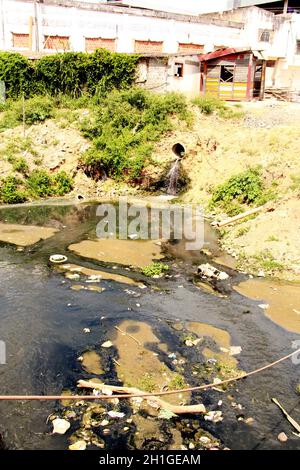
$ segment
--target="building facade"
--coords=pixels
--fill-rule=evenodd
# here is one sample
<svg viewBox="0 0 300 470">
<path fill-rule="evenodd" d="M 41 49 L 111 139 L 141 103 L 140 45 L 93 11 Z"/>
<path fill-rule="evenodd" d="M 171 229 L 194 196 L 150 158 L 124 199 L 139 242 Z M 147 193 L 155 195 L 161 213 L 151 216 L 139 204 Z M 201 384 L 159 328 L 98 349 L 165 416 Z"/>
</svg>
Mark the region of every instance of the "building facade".
<svg viewBox="0 0 300 470">
<path fill-rule="evenodd" d="M 32 58 L 45 54 L 68 51 L 82 51 L 91 52 L 98 48 L 105 48 L 112 52 L 129 53 L 137 53 L 142 55 L 139 70 L 139 82 L 159 91 L 178 90 L 193 96 L 200 93 L 200 56 L 220 49 L 231 48 L 242 50 L 259 51 L 266 64 L 266 87 L 287 87 L 293 90 L 300 90 L 300 15 L 296 13 L 276 14 L 255 6 L 235 8 L 224 12 L 204 14 L 199 16 L 140 8 L 121 6 L 88 1 L 52 0 L 0 0 L 0 50 L 20 52 Z M 245 1 L 233 1 L 234 6 L 252 2 Z M 154 85 L 154 75 L 161 75 L 161 80 Z M 145 82 L 145 73 L 149 74 Z"/>
</svg>

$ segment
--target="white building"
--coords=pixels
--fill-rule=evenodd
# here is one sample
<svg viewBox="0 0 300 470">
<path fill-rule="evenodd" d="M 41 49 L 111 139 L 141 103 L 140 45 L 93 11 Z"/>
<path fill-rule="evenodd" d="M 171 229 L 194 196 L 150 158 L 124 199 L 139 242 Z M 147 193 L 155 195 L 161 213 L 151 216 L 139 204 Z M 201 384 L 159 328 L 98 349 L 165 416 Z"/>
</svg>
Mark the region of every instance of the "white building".
<svg viewBox="0 0 300 470">
<path fill-rule="evenodd" d="M 140 53 L 144 55 L 160 57 L 170 55 L 169 66 L 161 83 L 168 83 L 164 89 L 176 89 L 191 94 L 198 94 L 200 89 L 200 68 L 197 64 L 199 54 L 210 52 L 223 47 L 239 48 L 262 51 L 264 57 L 267 61 L 267 86 L 288 87 L 300 90 L 300 15 L 293 13 L 276 15 L 256 6 L 231 9 L 229 7 L 255 3 L 248 0 L 212 0 L 208 2 L 196 0 L 187 0 L 183 3 L 175 0 L 151 0 L 152 8 L 146 8 L 148 0 L 129 0 L 125 3 L 140 3 L 144 8 L 126 7 L 124 1 L 120 6 L 96 1 L 44 0 L 0 0 L 0 50 L 19 51 L 31 57 L 62 51 L 91 51 L 103 47 L 113 51 L 125 53 Z M 156 62 L 150 59 L 141 66 L 141 75 L 152 74 L 151 88 L 157 79 L 156 67 L 162 72 L 161 60 Z M 167 10 L 172 3 L 174 9 L 181 5 L 179 13 L 152 9 L 158 4 Z M 220 8 L 222 13 L 207 13 L 207 4 L 210 9 Z M 199 15 L 199 7 L 206 4 L 206 14 Z M 189 14 L 182 14 L 182 4 L 186 10 Z"/>
</svg>

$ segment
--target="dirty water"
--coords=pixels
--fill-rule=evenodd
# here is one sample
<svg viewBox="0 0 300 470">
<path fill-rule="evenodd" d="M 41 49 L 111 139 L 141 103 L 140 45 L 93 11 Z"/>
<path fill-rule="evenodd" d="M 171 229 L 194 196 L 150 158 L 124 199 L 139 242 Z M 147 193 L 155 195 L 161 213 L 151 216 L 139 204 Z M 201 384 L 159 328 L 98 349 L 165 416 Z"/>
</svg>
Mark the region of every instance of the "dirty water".
<svg viewBox="0 0 300 470">
<path fill-rule="evenodd" d="M 251 279 L 238 284 L 235 288 L 236 291 L 252 299 L 259 301 L 263 312 L 274 322 L 286 330 L 296 333 L 300 335 L 300 284 L 279 281 L 274 281 L 262 279 L 259 280 Z"/>
<path fill-rule="evenodd" d="M 73 244 L 69 246 L 69 250 L 80 256 L 104 262 L 123 264 L 142 268 L 150 264 L 156 260 L 160 260 L 164 257 L 161 252 L 161 246 L 154 241 L 150 240 L 140 240 L 142 241 L 130 240 L 99 239 L 97 240 L 85 240 L 77 244 Z"/>
<path fill-rule="evenodd" d="M 13 242 L 0 241 L 0 340 L 6 341 L 7 363 L 0 366 L 0 394 L 58 394 L 63 391 L 79 392 L 75 385 L 79 379 L 94 379 L 110 383 L 130 382 L 143 388 L 168 387 L 173 378 L 175 384 L 185 383 L 194 386 L 233 373 L 236 366 L 239 370 L 252 370 L 291 352 L 293 341 L 300 340 L 300 335 L 276 324 L 263 314 L 257 300 L 244 296 L 232 288 L 249 278 L 229 268 L 224 268 L 230 275 L 230 280 L 212 286 L 227 296 L 222 298 L 193 284 L 197 264 L 211 261 L 205 253 L 185 252 L 183 242 L 174 241 L 163 247 L 156 245 L 170 269 L 163 279 L 149 279 L 142 275 L 129 258 L 122 263 L 115 261 L 113 244 L 105 259 L 96 258 L 93 253 L 71 251 L 70 247 L 86 241 L 98 242 L 96 236 L 96 204 L 12 207 L 0 209 L 0 223 L 50 228 L 55 230 L 51 237 L 23 247 L 21 252 Z M 202 415 L 186 416 L 168 420 L 133 412 L 127 401 L 118 405 L 125 419 L 110 420 L 109 425 L 98 426 L 96 417 L 108 412 L 98 404 L 66 408 L 58 402 L 0 402 L 0 431 L 7 449 L 65 449 L 77 439 L 89 439 L 89 448 L 178 448 L 191 442 L 198 448 L 200 439 L 212 435 L 226 447 L 233 449 L 299 449 L 299 441 L 290 425 L 271 401 L 274 395 L 294 418 L 300 423 L 300 407 L 296 387 L 300 380 L 299 367 L 289 360 L 265 372 L 241 381 L 227 389 L 193 393 L 190 399 L 191 404 L 204 403 L 208 410 L 221 409 L 224 419 L 217 423 L 205 420 Z M 63 436 L 51 435 L 52 426 L 47 417 L 54 414 L 60 416 L 65 412 L 69 416 L 72 428 Z M 213 256 L 218 256 L 217 237 L 215 232 L 207 225 L 205 246 Z M 71 268 L 60 268 L 49 263 L 49 256 L 54 253 L 65 255 Z M 241 352 L 233 357 L 235 365 L 222 364 L 222 360 L 231 346 L 241 346 Z M 106 289 L 100 292 L 71 287 L 78 285 L 86 287 L 94 286 Z M 285 444 L 278 442 L 277 435 L 283 431 L 289 436 Z M 192 340 L 204 338 L 192 347 L 185 345 L 192 334 Z M 69 272 L 80 275 L 80 279 L 64 277 Z M 109 340 L 113 345 L 107 349 L 100 345 Z M 123 278 L 131 279 L 136 285 L 126 285 Z M 77 429 L 84 419 L 88 429 Z M 98 280 L 94 277 L 98 271 L 106 274 Z M 251 425 L 246 423 L 247 418 L 254 418 Z M 298 295 L 295 291 L 295 310 Z M 257 294 L 261 284 L 258 280 Z"/>
<path fill-rule="evenodd" d="M 54 235 L 58 231 L 53 228 L 40 227 L 36 226 L 26 226 L 15 224 L 6 224 L 0 223 L 0 241 L 10 243 L 19 246 L 28 246 L 33 245 L 39 241 L 46 239 Z"/>
</svg>

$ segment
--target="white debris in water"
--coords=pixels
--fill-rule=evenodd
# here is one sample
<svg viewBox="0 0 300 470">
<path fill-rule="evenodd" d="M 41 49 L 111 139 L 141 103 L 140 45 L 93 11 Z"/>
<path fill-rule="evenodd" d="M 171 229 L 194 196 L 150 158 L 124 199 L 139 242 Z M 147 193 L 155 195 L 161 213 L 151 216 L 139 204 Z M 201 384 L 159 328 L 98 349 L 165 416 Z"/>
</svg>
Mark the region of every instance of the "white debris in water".
<svg viewBox="0 0 300 470">
<path fill-rule="evenodd" d="M 53 435 L 54 433 L 61 434 L 65 434 L 65 433 L 70 427 L 70 423 L 66 420 L 59 418 L 57 418 L 52 421 L 53 429 Z"/>
<path fill-rule="evenodd" d="M 110 412 L 109 410 L 107 414 L 112 418 L 119 419 L 119 418 L 123 418 L 125 415 L 125 414 L 121 412 L 117 412 L 112 410 Z"/>
<path fill-rule="evenodd" d="M 84 451 L 86 448 L 86 442 L 83 440 L 79 440 L 69 446 L 69 450 L 73 450 Z"/>
<path fill-rule="evenodd" d="M 104 342 L 101 346 L 104 348 L 109 348 L 113 346 L 113 343 L 112 342 L 108 340 L 109 341 Z"/>
<path fill-rule="evenodd" d="M 228 274 L 226 272 L 218 270 L 218 269 L 208 263 L 204 264 L 202 264 L 198 266 L 198 274 L 199 274 L 204 277 L 220 280 L 225 280 L 229 278 Z"/>
<path fill-rule="evenodd" d="M 268 309 L 269 308 L 269 304 L 259 304 L 258 307 L 260 307 L 262 309 Z"/>
<path fill-rule="evenodd" d="M 229 350 L 229 355 L 232 356 L 240 354 L 242 350 L 241 346 L 231 346 Z"/>
<path fill-rule="evenodd" d="M 211 442 L 211 440 L 206 436 L 201 436 L 199 439 L 199 441 L 203 444 L 207 444 Z"/>
<path fill-rule="evenodd" d="M 92 331 L 88 328 L 84 328 L 83 330 L 84 334 L 85 332 L 86 334 L 91 332 Z"/>
<path fill-rule="evenodd" d="M 216 411 L 209 411 L 204 417 L 205 420 L 215 422 L 213 423 L 217 423 L 223 420 L 222 413 L 222 412 L 218 410 Z"/>
</svg>

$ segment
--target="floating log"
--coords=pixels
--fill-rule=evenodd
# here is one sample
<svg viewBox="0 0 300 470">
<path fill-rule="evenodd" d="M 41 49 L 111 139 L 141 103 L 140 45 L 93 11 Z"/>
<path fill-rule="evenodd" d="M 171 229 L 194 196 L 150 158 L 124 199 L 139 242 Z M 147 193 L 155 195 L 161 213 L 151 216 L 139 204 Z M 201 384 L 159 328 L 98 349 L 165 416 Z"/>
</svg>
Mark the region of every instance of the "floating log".
<svg viewBox="0 0 300 470">
<path fill-rule="evenodd" d="M 173 405 L 155 396 L 147 396 L 147 392 L 143 392 L 137 388 L 131 387 L 118 386 L 102 384 L 96 382 L 83 380 L 79 380 L 77 384 L 79 388 L 87 388 L 99 390 L 103 393 L 112 392 L 131 395 L 138 395 L 142 398 L 145 394 L 146 395 L 144 399 L 147 401 L 150 406 L 163 410 L 167 410 L 175 414 L 189 414 L 206 413 L 206 409 L 203 404 L 191 405 Z"/>
</svg>

